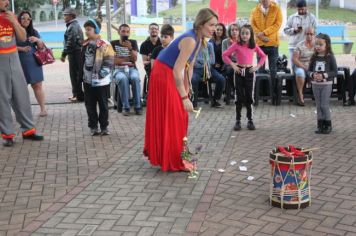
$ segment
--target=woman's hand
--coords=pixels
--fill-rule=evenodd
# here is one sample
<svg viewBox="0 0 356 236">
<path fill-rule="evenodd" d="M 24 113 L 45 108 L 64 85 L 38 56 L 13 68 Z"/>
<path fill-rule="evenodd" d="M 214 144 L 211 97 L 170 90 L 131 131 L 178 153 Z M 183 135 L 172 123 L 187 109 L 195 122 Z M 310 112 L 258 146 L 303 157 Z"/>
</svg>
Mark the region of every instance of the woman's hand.
<svg viewBox="0 0 356 236">
<path fill-rule="evenodd" d="M 231 66 L 234 70 L 236 73 L 241 74 L 241 68 L 240 68 L 234 64 L 231 64 Z"/>
<path fill-rule="evenodd" d="M 31 48 L 30 46 L 26 46 L 22 47 L 18 47 L 18 50 L 21 52 L 27 53 L 30 52 Z"/>
<path fill-rule="evenodd" d="M 187 112 L 192 112 L 193 110 L 193 105 L 191 101 L 189 101 L 191 100 L 187 98 L 183 100 L 183 104 L 184 108 Z"/>
<path fill-rule="evenodd" d="M 39 42 L 39 38 L 35 37 L 36 36 L 32 36 L 28 38 L 29 42 L 31 43 L 35 43 Z"/>
</svg>

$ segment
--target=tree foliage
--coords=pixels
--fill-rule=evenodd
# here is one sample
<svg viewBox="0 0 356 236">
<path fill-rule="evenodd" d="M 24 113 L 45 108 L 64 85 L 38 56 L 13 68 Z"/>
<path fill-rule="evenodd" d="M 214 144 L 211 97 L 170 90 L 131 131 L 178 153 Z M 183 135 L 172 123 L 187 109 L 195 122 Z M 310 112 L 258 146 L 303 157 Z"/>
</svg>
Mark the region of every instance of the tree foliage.
<svg viewBox="0 0 356 236">
<path fill-rule="evenodd" d="M 322 8 L 328 8 L 330 5 L 330 0 L 321 0 L 321 4 L 320 4 Z"/>
<path fill-rule="evenodd" d="M 16 0 L 15 3 L 15 11 L 18 12 L 22 10 L 27 10 L 31 7 L 36 6 L 41 4 L 45 4 L 43 3 L 48 2 L 48 0 Z"/>
</svg>

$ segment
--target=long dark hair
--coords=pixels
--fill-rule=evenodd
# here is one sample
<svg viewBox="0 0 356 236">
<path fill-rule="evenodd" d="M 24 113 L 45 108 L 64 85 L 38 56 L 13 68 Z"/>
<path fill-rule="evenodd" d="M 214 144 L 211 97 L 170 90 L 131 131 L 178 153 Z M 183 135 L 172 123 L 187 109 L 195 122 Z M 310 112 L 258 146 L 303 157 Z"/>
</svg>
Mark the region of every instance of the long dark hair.
<svg viewBox="0 0 356 236">
<path fill-rule="evenodd" d="M 18 16 L 18 21 L 21 22 L 21 19 L 24 14 L 28 14 L 31 19 L 29 25 L 26 29 L 27 37 L 36 36 L 35 30 L 33 26 L 33 23 L 32 16 L 29 11 L 24 10 L 23 12 L 22 10 Z"/>
<path fill-rule="evenodd" d="M 221 35 L 221 40 L 223 40 L 227 37 L 226 32 L 226 28 L 224 24 L 222 23 L 218 23 L 216 26 L 216 27 L 221 26 L 223 30 L 222 37 Z M 217 41 L 217 39 L 216 30 L 213 35 L 213 40 L 216 41 Z"/>
<path fill-rule="evenodd" d="M 240 29 L 239 33 L 240 41 L 239 43 L 242 45 L 241 33 L 243 29 L 248 29 L 250 32 L 250 38 L 248 43 L 248 47 L 251 49 L 254 49 L 256 47 L 256 43 L 255 42 L 253 29 L 251 25 L 247 24 L 243 25 Z"/>
</svg>

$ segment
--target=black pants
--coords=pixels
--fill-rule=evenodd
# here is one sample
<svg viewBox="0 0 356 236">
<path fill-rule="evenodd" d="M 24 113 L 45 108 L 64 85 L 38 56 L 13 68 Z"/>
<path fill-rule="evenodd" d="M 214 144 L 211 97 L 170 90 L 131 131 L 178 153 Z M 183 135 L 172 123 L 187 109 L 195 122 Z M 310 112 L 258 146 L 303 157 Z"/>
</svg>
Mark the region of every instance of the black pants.
<svg viewBox="0 0 356 236">
<path fill-rule="evenodd" d="M 277 60 L 279 55 L 278 48 L 279 47 L 273 46 L 260 46 L 261 50 L 268 56 L 268 60 L 270 73 L 272 85 L 272 93 L 271 98 L 272 96 L 272 102 L 274 103 L 278 100 L 278 96 L 277 89 L 278 91 L 277 84 L 278 86 L 277 79 Z M 261 67 L 260 72 L 261 72 L 265 70 L 265 64 Z M 265 87 L 264 92 L 267 93 L 267 88 L 266 89 Z M 259 62 L 259 57 L 258 60 Z"/>
<path fill-rule="evenodd" d="M 250 73 L 246 67 L 245 71 L 240 74 L 236 73 L 235 74 L 236 102 L 235 100 L 236 107 L 236 120 L 241 120 L 241 112 L 243 104 L 245 104 L 247 110 L 247 114 L 246 115 L 248 119 L 248 120 L 252 120 L 252 108 L 254 100 L 253 95 L 254 97 L 254 73 Z"/>
<path fill-rule="evenodd" d="M 79 78 L 79 71 L 84 69 L 80 67 L 81 63 L 81 59 L 80 54 L 81 56 L 81 50 L 76 50 L 72 53 L 68 54 L 68 58 L 70 75 L 72 90 L 73 97 L 77 97 L 77 99 L 82 100 L 83 100 L 84 96 L 82 85 L 83 83 L 82 78 Z"/>
<path fill-rule="evenodd" d="M 92 87 L 91 85 L 84 83 L 84 92 L 85 104 L 88 116 L 88 127 L 92 129 L 98 128 L 98 121 L 101 129 L 106 129 L 109 124 L 108 117 L 109 119 L 108 104 L 108 99 L 110 95 L 110 85 L 103 86 L 97 87 Z M 99 116 L 97 110 L 97 103 L 99 107 Z"/>
<path fill-rule="evenodd" d="M 349 81 L 347 81 L 348 90 L 349 98 L 350 101 L 354 101 L 356 86 L 356 69 L 355 69 L 350 77 Z"/>
</svg>

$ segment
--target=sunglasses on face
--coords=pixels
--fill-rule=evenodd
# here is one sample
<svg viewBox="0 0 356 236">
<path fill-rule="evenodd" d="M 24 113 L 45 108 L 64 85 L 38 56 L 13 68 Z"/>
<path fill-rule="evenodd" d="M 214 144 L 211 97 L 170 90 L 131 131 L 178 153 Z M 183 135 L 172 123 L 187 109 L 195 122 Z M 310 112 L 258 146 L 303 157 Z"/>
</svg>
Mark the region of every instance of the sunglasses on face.
<svg viewBox="0 0 356 236">
<path fill-rule="evenodd" d="M 31 21 L 33 19 L 31 18 L 25 17 L 21 17 L 21 20 L 27 21 Z"/>
</svg>

